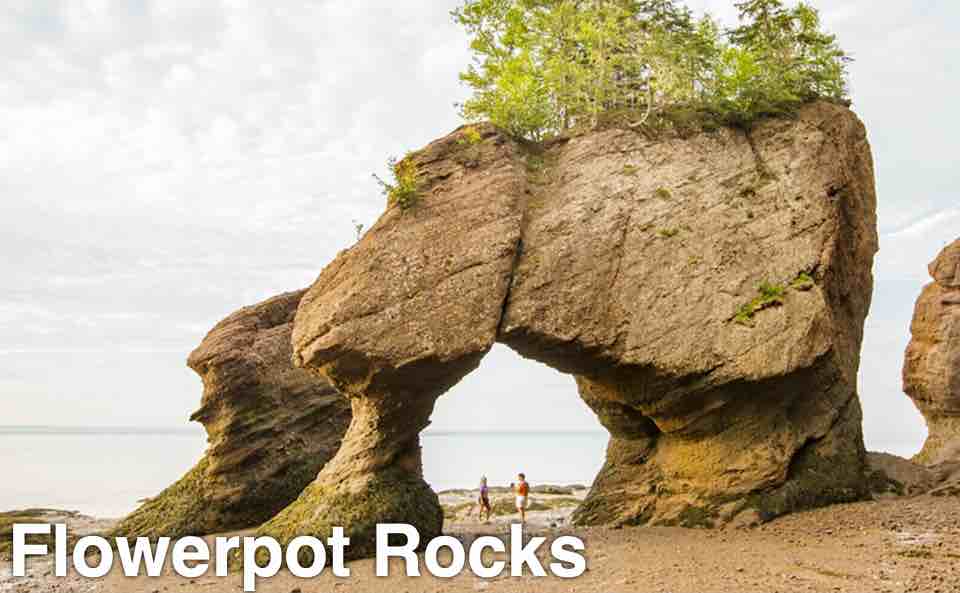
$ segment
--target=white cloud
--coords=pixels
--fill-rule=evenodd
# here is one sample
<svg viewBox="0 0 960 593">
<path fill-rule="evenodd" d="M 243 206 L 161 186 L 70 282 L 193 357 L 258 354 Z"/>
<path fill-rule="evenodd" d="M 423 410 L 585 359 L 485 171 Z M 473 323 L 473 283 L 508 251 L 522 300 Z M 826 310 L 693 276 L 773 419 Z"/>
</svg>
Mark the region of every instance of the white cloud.
<svg viewBox="0 0 960 593">
<path fill-rule="evenodd" d="M 82 364 L 87 351 L 170 351 L 155 362 L 146 357 L 123 379 L 138 383 L 144 401 L 169 402 L 161 417 L 180 418 L 199 393 L 190 372 L 170 374 L 214 322 L 238 307 L 282 291 L 306 286 L 338 250 L 354 242 L 352 218 L 371 225 L 384 203 L 369 173 L 383 170 L 386 157 L 419 147 L 459 125 L 452 103 L 465 97 L 456 75 L 467 61 L 467 41 L 447 15 L 457 1 L 296 0 L 288 2 L 233 1 L 17 0 L 0 4 L 0 213 L 0 269 L 6 284 L 0 299 L 0 353 L 35 352 L 36 368 L 57 364 L 63 351 L 90 398 L 133 397 L 117 379 L 106 393 L 95 388 L 110 368 Z M 868 126 L 877 161 L 882 251 L 877 260 L 877 290 L 863 355 L 863 401 L 872 443 L 916 437 L 919 425 L 899 387 L 899 367 L 914 299 L 926 279 L 925 265 L 957 231 L 955 144 L 960 122 L 953 114 L 957 87 L 951 61 L 960 43 L 951 28 L 960 16 L 954 5 L 820 0 L 824 18 L 857 60 L 851 65 L 857 110 Z M 33 391 L 64 407 L 67 421 L 98 421 L 72 415 L 64 384 L 37 371 Z M 736 15 L 729 0 L 693 0 L 689 4 L 733 24 Z M 501 356 L 491 360 L 513 378 L 525 385 L 524 365 L 509 365 Z M 476 417 L 478 427 L 500 426 L 503 416 Z M 89 409 L 112 409 L 123 424 L 123 412 L 106 399 Z M 442 422 L 463 426 L 463 419 L 447 409 Z M 536 407 L 545 393 L 530 393 L 532 410 Z M 474 411 L 510 409 L 494 403 Z M 20 401 L 17 419 L 30 417 Z M 153 374 L 144 388 L 143 373 Z"/>
<path fill-rule="evenodd" d="M 889 233 L 888 236 L 893 238 L 902 237 L 914 237 L 922 235 L 949 223 L 960 217 L 960 208 L 952 208 L 944 210 L 925 216 L 918 220 L 912 222 L 907 226 L 899 230 Z"/>
</svg>

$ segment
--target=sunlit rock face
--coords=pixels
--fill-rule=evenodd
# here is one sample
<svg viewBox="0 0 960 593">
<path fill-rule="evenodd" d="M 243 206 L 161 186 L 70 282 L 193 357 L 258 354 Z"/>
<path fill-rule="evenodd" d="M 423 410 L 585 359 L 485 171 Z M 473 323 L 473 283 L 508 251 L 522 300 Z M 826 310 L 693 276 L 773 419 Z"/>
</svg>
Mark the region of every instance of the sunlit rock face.
<svg viewBox="0 0 960 593">
<path fill-rule="evenodd" d="M 436 496 L 422 479 L 419 433 L 428 424 L 435 400 L 474 368 L 496 341 L 575 377 L 581 394 L 611 434 L 605 464 L 574 520 L 582 524 L 671 524 L 705 526 L 762 520 L 790 511 L 865 496 L 864 460 L 856 382 L 863 325 L 872 293 L 871 265 L 877 248 L 873 166 L 863 125 L 848 109 L 820 102 L 805 107 L 796 118 L 764 121 L 749 131 L 726 129 L 685 136 L 669 133 L 653 138 L 624 125 L 559 138 L 542 147 L 527 146 L 484 126 L 476 144 L 461 130 L 416 152 L 420 202 L 407 212 L 391 206 L 357 245 L 337 256 L 301 300 L 291 334 L 294 364 L 329 379 L 351 401 L 353 417 L 340 449 L 299 498 L 259 530 L 285 541 L 297 535 L 327 536 L 333 526 L 347 526 L 354 555 L 368 554 L 376 522 L 411 522 L 425 539 L 442 531 L 443 516 Z"/>
<path fill-rule="evenodd" d="M 917 462 L 933 465 L 949 462 L 960 462 L 960 238 L 945 248 L 928 268 L 933 281 L 925 287 L 917 301 L 911 327 L 912 338 L 906 351 L 903 372 L 904 389 L 925 418 L 930 432 L 922 450 L 915 458 Z"/>
</svg>

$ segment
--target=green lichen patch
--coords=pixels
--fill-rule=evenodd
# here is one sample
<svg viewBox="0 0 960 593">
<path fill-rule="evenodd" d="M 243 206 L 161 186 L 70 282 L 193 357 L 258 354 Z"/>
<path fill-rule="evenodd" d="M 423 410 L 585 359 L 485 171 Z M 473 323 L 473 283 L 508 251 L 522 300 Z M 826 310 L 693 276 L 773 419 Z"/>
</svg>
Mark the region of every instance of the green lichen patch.
<svg viewBox="0 0 960 593">
<path fill-rule="evenodd" d="M 762 282 L 758 288 L 758 296 L 738 309 L 734 317 L 734 321 L 743 325 L 752 325 L 754 317 L 758 312 L 771 307 L 780 306 L 784 304 L 785 288 L 781 285 L 777 285 L 766 282 Z"/>
<path fill-rule="evenodd" d="M 664 187 L 659 187 L 654 190 L 653 194 L 656 198 L 664 200 L 668 200 L 672 199 L 672 192 L 668 189 Z"/>
<path fill-rule="evenodd" d="M 657 236 L 661 238 L 668 239 L 677 236 L 680 232 L 680 228 L 662 228 L 657 230 Z"/>
<path fill-rule="evenodd" d="M 812 276 L 811 276 L 806 272 L 801 272 L 790 284 L 791 288 L 798 291 L 809 291 L 815 286 L 815 282 Z"/>
<path fill-rule="evenodd" d="M 758 294 L 753 300 L 740 306 L 732 319 L 737 323 L 746 326 L 752 326 L 755 315 L 765 309 L 783 305 L 786 294 L 788 288 L 800 292 L 805 292 L 813 289 L 815 285 L 814 279 L 806 272 L 800 272 L 793 280 L 785 284 L 774 284 L 764 281 L 758 287 Z"/>
</svg>

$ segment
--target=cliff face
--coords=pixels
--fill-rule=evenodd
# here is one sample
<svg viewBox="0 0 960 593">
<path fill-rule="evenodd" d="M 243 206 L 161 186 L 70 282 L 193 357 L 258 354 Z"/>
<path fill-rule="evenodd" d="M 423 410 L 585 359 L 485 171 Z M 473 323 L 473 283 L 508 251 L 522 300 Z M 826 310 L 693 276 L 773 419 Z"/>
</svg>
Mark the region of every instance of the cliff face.
<svg viewBox="0 0 960 593">
<path fill-rule="evenodd" d="M 419 433 L 428 423 L 435 399 L 471 371 L 496 340 L 576 377 L 581 395 L 611 433 L 606 463 L 574 519 L 583 524 L 662 524 L 709 525 L 766 518 L 801 508 L 864 496 L 864 458 L 856 384 L 862 329 L 872 290 L 871 264 L 877 247 L 872 161 L 863 126 L 850 111 L 834 105 L 816 104 L 805 107 L 796 119 L 767 121 L 749 133 L 725 129 L 684 138 L 652 139 L 631 130 L 613 128 L 557 140 L 544 148 L 523 146 L 485 127 L 476 145 L 461 131 L 433 143 L 415 156 L 420 176 L 421 203 L 407 213 L 391 207 L 359 244 L 330 263 L 301 302 L 291 334 L 295 364 L 325 376 L 352 400 L 353 420 L 341 448 L 301 497 L 260 530 L 284 540 L 303 534 L 327 534 L 333 525 L 348 525 L 354 553 L 364 553 L 375 522 L 412 522 L 425 538 L 440 532 L 443 518 L 436 497 L 421 478 Z"/>
<path fill-rule="evenodd" d="M 191 418 L 204 424 L 210 445 L 203 458 L 184 477 L 122 521 L 115 531 L 121 535 L 157 537 L 206 534 L 260 525 L 294 500 L 338 449 L 350 417 L 349 403 L 326 381 L 292 365 L 290 339 L 295 312 L 305 290 L 281 295 L 234 313 L 215 326 L 188 359 L 188 365 L 203 378 L 204 390 L 201 407 Z"/>
<path fill-rule="evenodd" d="M 960 238 L 946 247 L 929 266 L 929 272 L 934 281 L 925 287 L 917 301 L 911 326 L 912 338 L 906 351 L 903 372 L 904 389 L 925 418 L 930 433 L 922 451 L 915 457 L 916 461 L 930 465 L 953 461 L 960 462 Z"/>
</svg>

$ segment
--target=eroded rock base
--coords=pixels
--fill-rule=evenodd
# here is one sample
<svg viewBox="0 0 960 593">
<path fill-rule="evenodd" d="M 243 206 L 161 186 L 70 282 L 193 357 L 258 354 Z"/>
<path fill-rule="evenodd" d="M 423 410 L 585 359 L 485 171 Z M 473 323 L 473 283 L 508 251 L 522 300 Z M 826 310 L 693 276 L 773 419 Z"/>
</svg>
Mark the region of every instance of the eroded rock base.
<svg viewBox="0 0 960 593">
<path fill-rule="evenodd" d="M 678 525 L 688 527 L 711 527 L 729 523 L 757 523 L 795 510 L 862 499 L 868 495 L 865 478 L 859 400 L 839 385 L 821 363 L 820 371 L 754 385 L 736 385 L 703 394 L 706 411 L 691 423 L 679 424 L 670 410 L 642 404 L 632 407 L 612 402 L 609 388 L 578 378 L 582 397 L 596 412 L 611 434 L 606 461 L 583 505 L 573 514 L 576 525 Z"/>
</svg>

